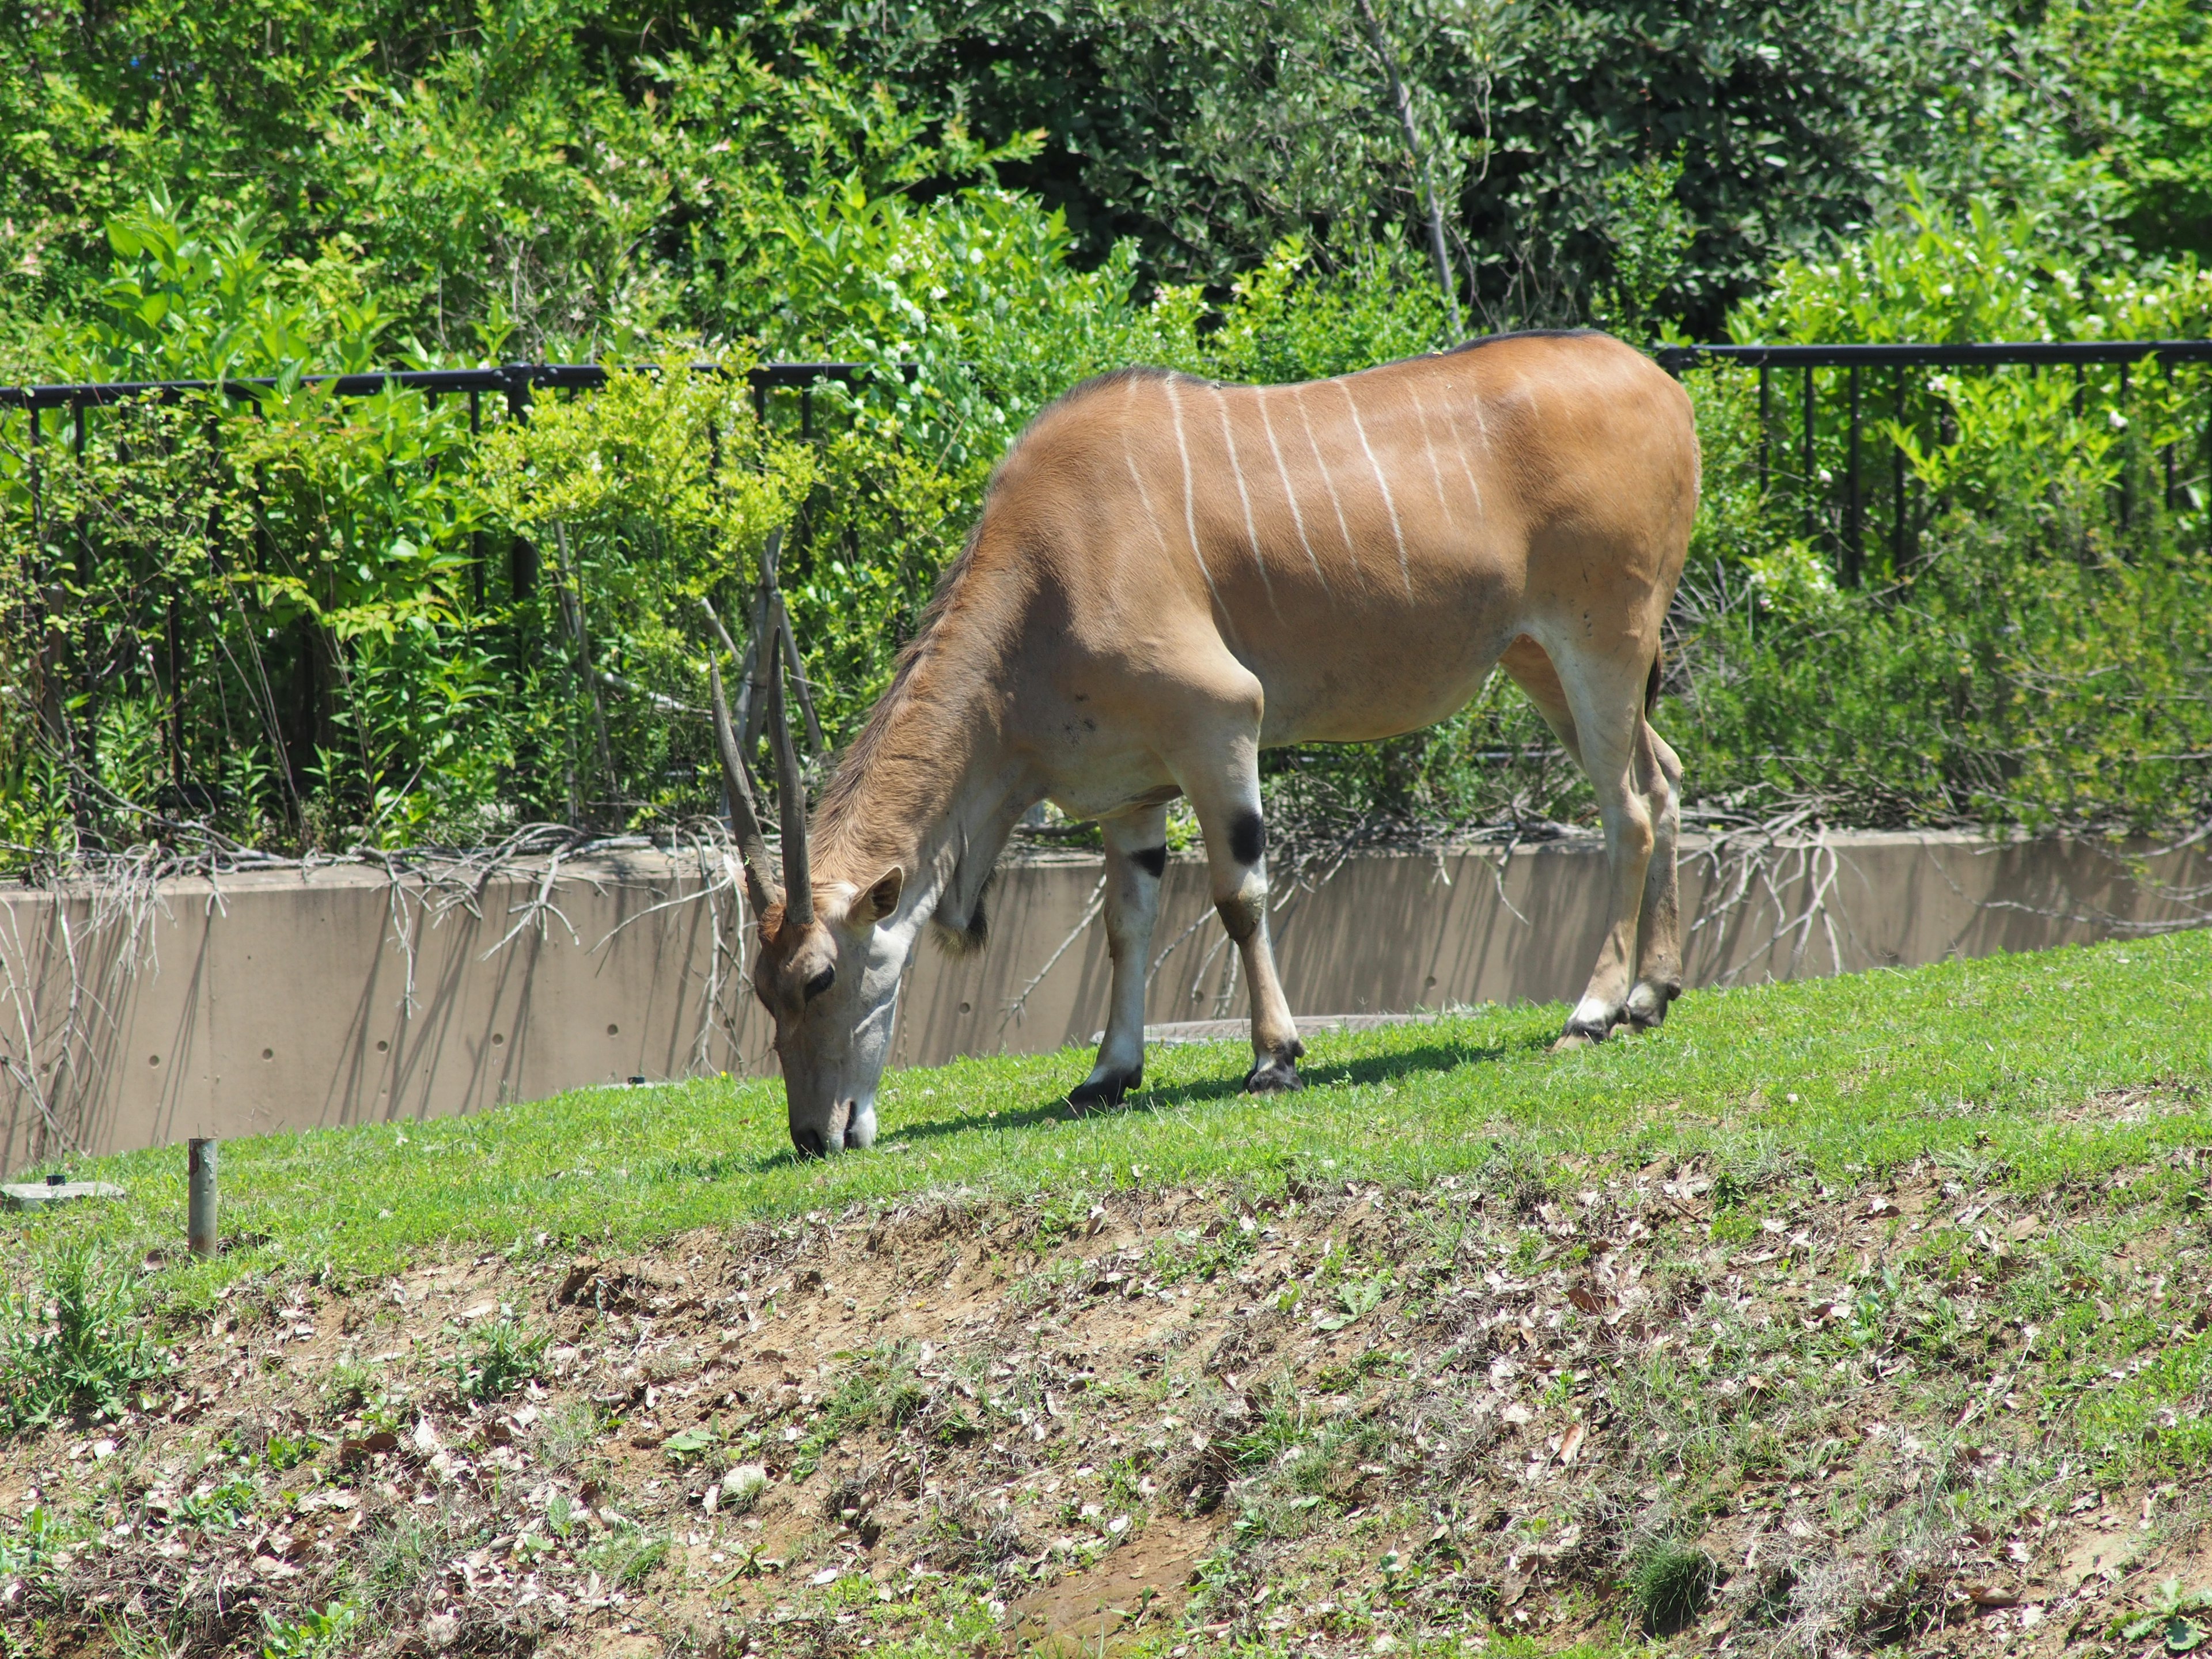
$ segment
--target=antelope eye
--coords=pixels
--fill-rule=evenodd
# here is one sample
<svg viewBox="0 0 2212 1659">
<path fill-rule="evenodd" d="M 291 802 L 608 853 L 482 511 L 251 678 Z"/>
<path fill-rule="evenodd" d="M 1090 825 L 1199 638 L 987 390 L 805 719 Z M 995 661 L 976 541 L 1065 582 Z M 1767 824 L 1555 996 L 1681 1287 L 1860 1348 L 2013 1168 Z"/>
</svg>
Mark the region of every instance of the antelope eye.
<svg viewBox="0 0 2212 1659">
<path fill-rule="evenodd" d="M 832 966 L 824 968 L 809 980 L 804 988 L 805 998 L 810 1001 L 831 988 L 836 977 L 836 969 Z"/>
</svg>

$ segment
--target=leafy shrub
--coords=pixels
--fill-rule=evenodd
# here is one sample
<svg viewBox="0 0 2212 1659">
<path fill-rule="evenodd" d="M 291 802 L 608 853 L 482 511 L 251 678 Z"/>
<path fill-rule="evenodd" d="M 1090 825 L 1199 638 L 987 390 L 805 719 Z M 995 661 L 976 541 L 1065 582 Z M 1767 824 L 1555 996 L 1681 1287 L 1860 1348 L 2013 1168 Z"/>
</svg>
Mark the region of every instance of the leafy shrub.
<svg viewBox="0 0 2212 1659">
<path fill-rule="evenodd" d="M 0 1295 L 0 1419 L 10 1431 L 46 1424 L 76 1408 L 115 1417 L 125 1410 L 130 1389 L 165 1374 L 171 1363 L 167 1352 L 143 1328 L 127 1279 L 88 1249 L 73 1249 L 54 1260 L 33 1292 Z"/>
</svg>

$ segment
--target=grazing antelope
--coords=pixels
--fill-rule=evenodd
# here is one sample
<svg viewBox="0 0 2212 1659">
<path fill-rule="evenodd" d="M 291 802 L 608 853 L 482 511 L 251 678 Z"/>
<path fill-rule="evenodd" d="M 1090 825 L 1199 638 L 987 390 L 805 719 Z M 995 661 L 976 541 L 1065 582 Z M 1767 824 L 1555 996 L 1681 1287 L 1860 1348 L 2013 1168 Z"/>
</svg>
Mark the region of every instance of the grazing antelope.
<svg viewBox="0 0 2212 1659">
<path fill-rule="evenodd" d="M 1249 388 L 1139 368 L 1077 386 L 1036 416 L 995 471 L 978 522 L 879 702 L 823 793 L 810 830 L 773 660 L 769 724 L 781 774 L 785 884 L 775 881 L 715 676 L 716 726 L 759 939 L 754 988 L 774 1020 L 793 1142 L 804 1155 L 871 1145 L 901 975 L 925 921 L 956 951 L 983 943 L 985 888 L 1017 819 L 1042 799 L 1103 829 L 1112 1006 L 1095 1067 L 1069 1099 L 1110 1105 L 1141 1080 L 1146 959 L 1164 866 L 1166 804 L 1187 797 L 1202 829 L 1215 906 L 1240 953 L 1253 1007 L 1253 1092 L 1297 1089 L 1301 1045 L 1270 954 L 1258 754 L 1270 745 L 1380 739 L 1450 716 L 1501 666 L 1529 696 L 1594 786 L 1607 839 L 1611 927 L 1562 1042 L 1601 1040 L 1616 1023 L 1656 1025 L 1681 983 L 1675 853 L 1680 763 L 1645 720 L 1658 681 L 1662 624 L 1683 565 L 1698 489 L 1699 454 L 1686 394 L 1645 356 L 1602 334 L 1516 334 L 1321 382 Z"/>
</svg>

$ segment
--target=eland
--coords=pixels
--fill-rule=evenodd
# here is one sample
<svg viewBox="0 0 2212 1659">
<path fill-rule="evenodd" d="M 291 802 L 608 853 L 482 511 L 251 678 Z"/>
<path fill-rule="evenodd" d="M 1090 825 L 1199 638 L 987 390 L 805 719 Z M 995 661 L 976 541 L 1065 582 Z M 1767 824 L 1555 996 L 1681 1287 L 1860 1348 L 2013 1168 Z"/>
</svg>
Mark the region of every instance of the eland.
<svg viewBox="0 0 2212 1659">
<path fill-rule="evenodd" d="M 1560 1038 L 1568 1046 L 1661 1022 L 1682 980 L 1675 865 L 1680 763 L 1646 720 L 1658 688 L 1662 624 L 1684 563 L 1698 496 L 1700 460 L 1689 398 L 1650 358 L 1601 333 L 1514 333 L 1328 380 L 1256 388 L 1134 368 L 1081 384 L 1037 415 L 995 471 L 979 518 L 882 697 L 824 789 L 810 826 L 770 641 L 769 726 L 780 776 L 782 874 L 772 867 L 717 672 L 712 678 L 716 731 L 757 935 L 753 987 L 774 1023 L 793 1144 L 803 1156 L 870 1146 L 902 971 L 926 925 L 956 952 L 981 946 L 990 875 L 1018 820 L 1042 799 L 1103 831 L 1111 1004 L 1095 1067 L 1068 1097 L 1078 1106 L 1115 1104 L 1142 1079 L 1146 961 L 1166 860 L 1166 806 L 1187 799 L 1202 832 L 1213 900 L 1250 988 L 1254 1092 L 1297 1089 L 1301 1044 L 1269 945 L 1260 751 L 1279 744 L 1378 740 L 1447 719 L 1500 667 L 1526 692 L 1593 786 L 1605 834 L 1609 923 L 1591 977 Z"/>
</svg>

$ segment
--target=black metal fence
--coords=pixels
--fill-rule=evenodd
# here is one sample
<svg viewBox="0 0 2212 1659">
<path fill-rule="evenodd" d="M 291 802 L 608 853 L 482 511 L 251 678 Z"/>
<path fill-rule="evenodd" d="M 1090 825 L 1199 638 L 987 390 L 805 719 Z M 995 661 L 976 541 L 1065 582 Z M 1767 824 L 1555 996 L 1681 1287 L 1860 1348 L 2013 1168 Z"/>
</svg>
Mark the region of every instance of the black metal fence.
<svg viewBox="0 0 2212 1659">
<path fill-rule="evenodd" d="M 1795 477 L 1802 535 L 1814 537 L 1822 509 L 1833 500 L 1816 464 L 1816 435 L 1820 424 L 1820 370 L 1843 371 L 1844 386 L 1827 389 L 1843 400 L 1844 458 L 1838 532 L 1838 575 L 1855 586 L 1863 577 L 1869 504 L 1865 455 L 1870 400 L 1885 389 L 1869 381 L 1887 380 L 1891 417 L 1900 428 L 1916 417 L 1932 418 L 1940 436 L 1949 414 L 1942 400 L 1926 395 L 1923 377 L 1929 370 L 1954 369 L 1984 373 L 2023 367 L 2033 375 L 2071 369 L 2075 382 L 2074 413 L 2083 414 L 2094 369 L 2115 370 L 2114 403 L 2124 411 L 2136 391 L 2135 373 L 2147 364 L 2169 379 L 2180 364 L 2212 362 L 2212 339 L 1967 343 L 1708 344 L 1660 348 L 1654 356 L 1677 377 L 1697 369 L 1749 368 L 1758 372 L 1759 477 L 1762 491 L 1771 489 L 1778 477 L 1778 440 L 1795 442 Z M 2189 464 L 2172 441 L 2160 446 L 2161 503 L 2169 513 L 2185 505 L 2203 508 L 2212 492 L 2212 411 L 2207 411 L 2201 452 L 2207 468 L 2204 488 L 2186 501 L 2182 471 Z M 1904 564 L 1911 526 L 1912 504 L 1905 450 L 1894 442 L 1888 444 L 1891 555 L 1894 567 Z M 1778 421 L 1777 374 L 1796 379 L 1794 431 Z M 2121 525 L 2127 526 L 2136 513 L 2136 468 L 2123 467 L 2118 509 Z M 2212 512 L 2207 512 L 2205 533 L 2212 543 Z"/>
<path fill-rule="evenodd" d="M 122 419 L 126 410 L 217 398 L 250 414 L 255 403 L 309 386 L 346 400 L 402 391 L 422 395 L 434 411 L 446 399 L 465 399 L 469 433 L 480 436 L 490 423 L 529 422 L 533 398 L 575 396 L 605 387 L 611 371 L 598 364 L 515 363 L 479 368 L 234 379 L 0 386 L 0 439 L 15 449 L 17 483 L 27 497 L 27 580 L 17 584 L 21 614 L 8 619 L 22 632 L 35 661 L 39 725 L 81 781 L 94 770 L 90 716 L 70 717 L 66 704 L 100 695 L 118 667 L 97 662 L 71 637 L 94 581 L 98 536 L 82 504 L 52 524 L 49 501 L 64 468 L 81 467 L 106 448 L 101 422 Z M 125 678 L 146 672 L 165 688 L 167 740 L 173 776 L 169 792 L 191 807 L 195 793 L 186 784 L 185 714 L 189 626 L 173 585 L 146 595 L 156 614 L 149 664 L 124 666 Z M 856 386 L 885 371 L 854 362 L 769 362 L 744 370 L 758 419 L 769 422 L 773 393 L 796 393 L 796 433 L 804 441 L 817 436 L 815 393 L 827 384 Z M 527 600 L 539 586 L 539 550 L 526 536 L 507 535 L 502 574 L 509 599 Z M 486 537 L 478 531 L 469 537 L 474 604 L 486 603 Z M 719 376 L 733 373 L 719 363 L 690 364 L 693 373 Z M 118 431 L 116 459 L 128 459 L 131 447 Z M 519 637 L 514 643 L 518 663 L 528 643 Z M 911 380 L 910 366 L 887 370 Z M 73 565 L 76 595 L 66 574 Z"/>
</svg>

